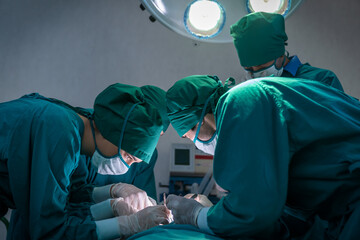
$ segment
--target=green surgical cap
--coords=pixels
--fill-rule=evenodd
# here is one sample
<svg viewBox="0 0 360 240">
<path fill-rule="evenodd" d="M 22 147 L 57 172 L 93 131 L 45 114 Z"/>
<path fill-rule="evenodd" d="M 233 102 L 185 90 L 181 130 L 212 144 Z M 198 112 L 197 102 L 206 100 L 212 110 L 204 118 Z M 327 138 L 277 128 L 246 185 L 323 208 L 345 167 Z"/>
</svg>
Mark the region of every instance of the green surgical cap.
<svg viewBox="0 0 360 240">
<path fill-rule="evenodd" d="M 149 85 L 146 85 L 141 87 L 141 89 L 144 95 L 145 100 L 150 104 L 151 104 L 159 111 L 162 121 L 163 128 L 163 132 L 165 132 L 169 126 L 170 122 L 167 115 L 166 100 L 166 92 L 158 87 Z"/>
<path fill-rule="evenodd" d="M 239 21 L 230 27 L 230 33 L 234 40 L 234 44 L 237 51 L 240 62 L 243 67 L 257 66 L 273 60 L 281 56 L 285 53 L 285 45 L 288 38 L 285 32 L 284 16 L 277 14 L 260 12 L 256 12 L 247 15 L 239 20 Z"/>
<path fill-rule="evenodd" d="M 118 83 L 109 86 L 96 97 L 94 105 L 94 120 L 103 137 L 123 150 L 149 164 L 149 162 L 157 144 L 162 128 L 161 116 L 154 106 L 147 102 L 140 88 L 133 86 Z M 126 119 L 125 131 L 121 133 Z M 131 109 L 132 109 L 127 120 L 126 118 Z M 122 135 L 121 146 L 120 145 L 120 139 Z M 132 107 L 136 104 L 137 104 L 133 109 Z"/>
<path fill-rule="evenodd" d="M 208 98 L 210 99 L 205 113 L 214 112 L 218 101 L 221 95 L 227 91 L 227 86 L 222 86 L 221 81 L 216 76 L 198 75 L 194 75 L 182 79 L 178 81 L 167 91 L 166 96 L 168 116 L 172 125 L 179 135 L 182 136 L 197 124 L 200 120 L 202 111 Z"/>
</svg>

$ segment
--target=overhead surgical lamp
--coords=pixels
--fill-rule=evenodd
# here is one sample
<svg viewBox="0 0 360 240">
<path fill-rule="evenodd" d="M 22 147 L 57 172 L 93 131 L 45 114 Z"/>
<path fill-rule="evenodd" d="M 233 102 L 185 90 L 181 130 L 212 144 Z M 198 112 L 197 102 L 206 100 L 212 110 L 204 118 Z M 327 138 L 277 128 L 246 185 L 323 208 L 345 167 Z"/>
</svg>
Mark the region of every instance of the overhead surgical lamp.
<svg viewBox="0 0 360 240">
<path fill-rule="evenodd" d="M 150 12 L 152 21 L 157 20 L 170 29 L 183 36 L 201 41 L 219 43 L 224 43 L 233 42 L 230 33 L 230 26 L 238 21 L 242 17 L 249 13 L 259 11 L 280 13 L 286 18 L 299 6 L 302 0 L 140 0 L 143 6 Z"/>
<path fill-rule="evenodd" d="M 285 18 L 291 6 L 291 1 L 289 0 L 248 0 L 247 3 L 247 9 L 249 13 L 253 12 L 257 12 L 261 11 L 262 12 L 275 13 L 282 14 Z"/>
</svg>

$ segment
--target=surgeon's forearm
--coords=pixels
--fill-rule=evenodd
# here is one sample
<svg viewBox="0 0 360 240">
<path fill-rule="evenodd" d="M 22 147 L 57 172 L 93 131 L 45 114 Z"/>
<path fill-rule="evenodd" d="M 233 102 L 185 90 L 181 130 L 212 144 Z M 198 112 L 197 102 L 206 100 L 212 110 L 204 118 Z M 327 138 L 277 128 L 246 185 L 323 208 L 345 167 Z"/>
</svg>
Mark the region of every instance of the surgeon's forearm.
<svg viewBox="0 0 360 240">
<path fill-rule="evenodd" d="M 98 221 L 95 221 L 97 231 L 98 239 L 101 240 L 108 240 L 120 238 L 121 236 L 119 231 L 118 222 L 117 218 L 111 218 L 109 219 L 102 220 Z"/>
<path fill-rule="evenodd" d="M 112 184 L 110 184 L 105 186 L 99 187 L 94 187 L 93 194 L 92 192 L 92 197 L 96 204 L 97 203 L 98 203 L 108 199 L 111 198 L 110 191 L 110 187 L 111 189 Z"/>
<path fill-rule="evenodd" d="M 215 235 L 213 231 L 209 228 L 207 218 L 207 214 L 210 208 L 211 207 L 204 207 L 206 208 L 202 208 L 198 214 L 197 218 L 196 223 L 199 229 L 200 229 L 205 232 L 210 234 Z"/>
<path fill-rule="evenodd" d="M 92 205 L 90 208 L 91 213 L 95 221 L 96 220 L 100 220 L 114 217 L 114 214 L 111 205 L 111 199 L 109 199 L 102 202 Z"/>
</svg>

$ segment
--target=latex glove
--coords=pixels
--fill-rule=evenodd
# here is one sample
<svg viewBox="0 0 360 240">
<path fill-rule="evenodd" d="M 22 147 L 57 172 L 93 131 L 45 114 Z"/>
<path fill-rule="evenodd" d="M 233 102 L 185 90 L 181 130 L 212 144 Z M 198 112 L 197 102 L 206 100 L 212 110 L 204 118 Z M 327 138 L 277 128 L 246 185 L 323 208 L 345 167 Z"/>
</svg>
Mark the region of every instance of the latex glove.
<svg viewBox="0 0 360 240">
<path fill-rule="evenodd" d="M 162 224 L 168 224 L 168 218 L 169 210 L 164 206 L 158 205 L 160 206 L 155 206 L 146 208 L 136 213 L 129 216 L 122 216 L 118 217 L 119 230 L 121 235 L 126 238 L 130 236 L 140 232 L 159 225 Z"/>
<path fill-rule="evenodd" d="M 198 195 L 194 198 L 192 198 L 194 194 L 188 194 L 184 196 L 185 198 L 190 199 L 191 199 L 191 198 L 195 200 L 205 207 L 209 207 L 213 206 L 213 204 L 206 196 L 201 194 L 196 194 Z"/>
<path fill-rule="evenodd" d="M 200 210 L 205 207 L 203 206 L 195 200 L 177 196 L 175 195 L 169 195 L 167 198 L 166 204 L 167 208 L 171 210 L 176 224 L 188 224 L 192 225 L 197 226 L 196 220 Z"/>
<path fill-rule="evenodd" d="M 123 198 L 118 198 L 111 200 L 111 205 L 114 216 L 126 216 L 131 215 L 137 212 L 134 208 L 125 202 Z"/>
<path fill-rule="evenodd" d="M 124 202 L 125 202 L 136 210 L 138 211 L 150 206 L 151 206 L 155 205 L 149 200 L 146 192 L 130 184 L 122 183 L 118 183 L 113 185 L 112 185 L 110 189 L 110 194 L 112 198 L 119 198 L 119 197 L 123 198 Z"/>
</svg>

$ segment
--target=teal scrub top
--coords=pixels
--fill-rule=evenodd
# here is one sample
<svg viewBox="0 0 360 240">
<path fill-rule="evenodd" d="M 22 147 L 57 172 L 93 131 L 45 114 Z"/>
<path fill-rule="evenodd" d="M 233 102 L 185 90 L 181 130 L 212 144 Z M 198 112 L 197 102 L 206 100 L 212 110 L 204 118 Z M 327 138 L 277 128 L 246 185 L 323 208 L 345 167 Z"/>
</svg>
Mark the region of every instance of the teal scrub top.
<svg viewBox="0 0 360 240">
<path fill-rule="evenodd" d="M 157 200 L 156 191 L 155 179 L 154 174 L 154 167 L 157 160 L 158 154 L 156 148 L 148 164 L 144 162 L 139 163 L 135 163 L 131 165 L 127 173 L 122 175 L 102 175 L 97 173 L 95 179 L 93 183 L 97 186 L 102 186 L 114 183 L 118 183 L 120 182 L 124 183 L 131 184 L 145 191 L 147 195 L 151 197 L 155 200 Z"/>
<path fill-rule="evenodd" d="M 336 75 L 332 71 L 325 69 L 317 68 L 312 66 L 308 63 L 302 64 L 296 55 L 291 57 L 290 56 L 290 61 L 284 68 L 284 70 L 281 76 L 281 77 L 294 78 L 298 78 L 312 80 L 321 82 L 326 84 L 339 90 L 344 91 L 342 86 L 339 80 Z"/>
<path fill-rule="evenodd" d="M 91 165 L 91 158 L 81 154 L 81 159 L 77 168 L 71 178 L 72 185 L 71 186 L 72 191 L 69 197 L 71 202 L 78 203 L 82 203 L 87 202 L 91 204 L 95 203 L 93 202 L 92 196 L 93 188 L 97 186 L 104 186 L 109 184 L 118 183 L 124 183 L 131 184 L 145 191 L 147 194 L 149 196 L 156 200 L 156 190 L 154 172 L 154 168 L 157 158 L 157 150 L 155 150 L 150 160 L 149 164 L 143 162 L 139 163 L 135 163 L 131 165 L 127 173 L 122 175 L 106 175 L 98 174 L 95 169 Z"/>
<path fill-rule="evenodd" d="M 104 186 L 109 184 L 118 183 L 124 183 L 131 184 L 143 190 L 151 197 L 155 200 L 157 199 L 156 187 L 155 182 L 154 171 L 154 167 L 157 161 L 158 153 L 156 148 L 149 163 L 142 162 L 140 163 L 135 163 L 130 166 L 128 172 L 122 175 L 106 175 L 98 174 L 96 170 L 91 166 L 91 157 L 86 156 L 82 155 L 77 168 L 72 176 L 72 186 L 73 190 L 70 197 L 73 202 L 89 202 L 93 203 L 92 194 L 93 188 L 96 186 Z M 94 110 L 88 109 L 90 116 Z"/>
<path fill-rule="evenodd" d="M 261 237 L 270 239 L 279 233 L 279 219 L 286 204 L 292 208 L 305 212 L 310 216 L 317 213 L 322 219 L 333 220 L 354 212 L 360 201 L 360 105 L 359 101 L 336 89 L 315 81 L 300 79 L 292 79 L 272 77 L 247 81 L 233 88 L 221 97 L 217 106 L 215 115 L 218 137 L 214 158 L 214 177 L 218 185 L 228 191 L 228 196 L 224 197 L 214 206 L 210 208 L 207 219 L 210 229 L 219 236 L 230 237 Z"/>
<path fill-rule="evenodd" d="M 16 100 L 0 104 L 0 203 L 1 209 L 11 208 L 16 209 L 15 213 L 17 221 L 11 220 L 11 225 L 8 234 L 9 239 L 97 239 L 96 226 L 90 214 L 89 204 L 72 203 L 69 199 L 72 187 L 71 178 L 79 163 L 80 157 L 81 139 L 84 127 L 81 118 L 72 110 L 62 105 L 57 104 L 37 94 L 31 94 Z M 82 218 L 77 214 L 82 211 Z"/>
</svg>

